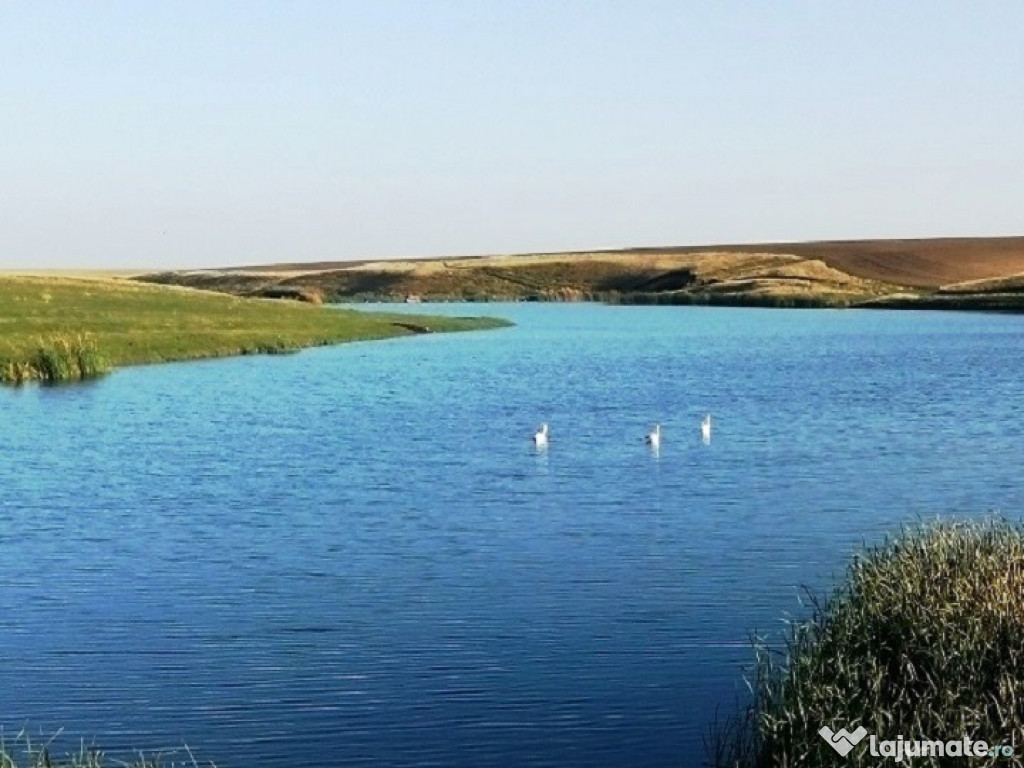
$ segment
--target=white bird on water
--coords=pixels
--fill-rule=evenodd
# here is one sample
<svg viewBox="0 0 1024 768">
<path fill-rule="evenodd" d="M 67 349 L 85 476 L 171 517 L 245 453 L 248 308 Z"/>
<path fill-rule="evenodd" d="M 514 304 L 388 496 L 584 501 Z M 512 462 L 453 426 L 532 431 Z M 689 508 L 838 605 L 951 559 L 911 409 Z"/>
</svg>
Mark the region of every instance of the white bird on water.
<svg viewBox="0 0 1024 768">
<path fill-rule="evenodd" d="M 712 425 L 711 415 L 709 414 L 702 420 L 701 427 L 701 431 L 702 439 L 705 443 L 710 442 L 711 437 Z"/>
<path fill-rule="evenodd" d="M 645 436 L 645 443 L 649 445 L 654 449 L 660 448 L 661 429 L 660 424 L 656 424 L 651 432 Z"/>
<path fill-rule="evenodd" d="M 548 435 L 549 429 L 547 423 L 543 423 L 538 431 L 533 436 L 533 442 L 538 449 L 547 447 L 548 443 Z"/>
</svg>

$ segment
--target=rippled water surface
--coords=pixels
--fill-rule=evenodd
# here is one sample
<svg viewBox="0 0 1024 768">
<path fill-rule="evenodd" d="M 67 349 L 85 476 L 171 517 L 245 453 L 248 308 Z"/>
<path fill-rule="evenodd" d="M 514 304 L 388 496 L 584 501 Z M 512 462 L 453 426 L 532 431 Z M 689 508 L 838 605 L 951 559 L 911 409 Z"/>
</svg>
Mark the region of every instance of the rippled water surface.
<svg viewBox="0 0 1024 768">
<path fill-rule="evenodd" d="M 87 386 L 0 390 L 0 717 L 8 736 L 25 724 L 73 746 L 85 737 L 112 751 L 190 744 L 199 757 L 221 766 L 370 765 L 687 766 L 701 763 L 703 737 L 717 705 L 727 710 L 741 693 L 751 631 L 776 632 L 786 614 L 800 614 L 799 586 L 827 590 L 854 549 L 922 516 L 1023 511 L 1024 317 L 986 315 L 540 305 L 447 305 L 430 311 L 499 314 L 517 321 L 515 329 L 348 345 L 299 354 L 129 369 Z M 529 438 L 541 420 L 551 423 L 551 447 L 538 455 Z M 641 439 L 655 421 L 663 425 L 663 447 L 654 457 Z M 706 411 L 716 420 L 713 440 L 702 445 L 698 425 Z"/>
</svg>

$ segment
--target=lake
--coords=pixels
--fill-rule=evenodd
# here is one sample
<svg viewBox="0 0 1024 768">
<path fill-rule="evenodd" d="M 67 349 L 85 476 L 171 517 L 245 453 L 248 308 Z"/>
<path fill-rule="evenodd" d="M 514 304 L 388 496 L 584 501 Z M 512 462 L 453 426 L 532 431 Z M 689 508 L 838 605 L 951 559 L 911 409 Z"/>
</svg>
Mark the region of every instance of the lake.
<svg viewBox="0 0 1024 768">
<path fill-rule="evenodd" d="M 751 632 L 779 637 L 786 616 L 801 616 L 801 586 L 826 593 L 856 549 L 921 518 L 999 512 L 1017 520 L 1023 507 L 1024 316 L 541 304 L 450 305 L 407 309 L 510 317 L 516 328 L 353 344 L 280 357 L 257 357 L 126 369 L 91 384 L 52 388 L 0 389 L 0 717 L 7 739 L 25 725 L 72 749 L 84 738 L 111 752 L 190 745 L 198 758 L 221 766 L 687 766 L 701 764 L 705 734 L 718 708 L 729 713 L 743 693 Z M 542 421 L 551 424 L 550 448 L 538 454 L 530 437 Z M 663 427 L 661 451 L 654 456 L 641 439 L 656 421 Z M 715 419 L 712 441 L 703 445 L 698 425 L 707 412 Z"/>
</svg>

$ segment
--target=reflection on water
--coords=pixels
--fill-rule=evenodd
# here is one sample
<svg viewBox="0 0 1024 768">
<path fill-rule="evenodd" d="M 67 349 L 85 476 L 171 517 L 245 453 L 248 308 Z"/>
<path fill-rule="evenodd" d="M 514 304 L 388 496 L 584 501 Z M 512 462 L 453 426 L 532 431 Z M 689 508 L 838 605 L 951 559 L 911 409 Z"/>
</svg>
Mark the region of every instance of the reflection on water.
<svg viewBox="0 0 1024 768">
<path fill-rule="evenodd" d="M 1024 394 L 1024 361 L 1004 353 L 1024 342 L 1024 318 L 1005 316 L 827 312 L 743 310 L 542 305 L 485 306 L 520 323 L 514 329 L 459 336 L 435 335 L 266 357 L 126 370 L 83 388 L 0 390 L 0 617 L 0 718 L 8 730 L 29 724 L 62 736 L 69 749 L 95 736 L 106 750 L 188 744 L 217 765 L 289 766 L 310 749 L 344 765 L 678 766 L 699 764 L 705 731 L 717 705 L 728 709 L 742 694 L 751 631 L 778 636 L 783 616 L 799 612 L 799 585 L 826 588 L 854 548 L 920 515 L 1021 510 L 1024 434 L 1014 409 Z M 553 425 L 548 451 L 528 443 L 541 417 Z M 660 418 L 664 436 L 660 451 L 652 453 L 640 440 Z M 703 439 L 699 424 L 714 413 L 714 442 Z M 445 305 L 437 310 L 469 315 L 481 306 Z M 631 375 L 653 364 L 657 380 Z"/>
<path fill-rule="evenodd" d="M 534 446 L 535 463 L 537 470 L 544 474 L 548 474 L 550 470 L 550 460 L 547 445 L 542 446 Z"/>
</svg>

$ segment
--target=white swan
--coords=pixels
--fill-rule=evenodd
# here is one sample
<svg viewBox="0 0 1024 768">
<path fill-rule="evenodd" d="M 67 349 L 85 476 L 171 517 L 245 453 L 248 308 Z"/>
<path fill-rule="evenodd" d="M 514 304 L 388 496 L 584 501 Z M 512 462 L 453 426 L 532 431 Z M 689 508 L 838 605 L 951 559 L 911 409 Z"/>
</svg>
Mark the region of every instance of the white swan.
<svg viewBox="0 0 1024 768">
<path fill-rule="evenodd" d="M 712 422 L 711 415 L 707 414 L 701 423 L 701 430 L 702 440 L 706 443 L 710 441 L 712 429 Z"/>
<path fill-rule="evenodd" d="M 538 449 L 547 447 L 548 443 L 548 435 L 549 429 L 547 423 L 543 423 L 538 431 L 533 436 L 533 442 Z"/>
<path fill-rule="evenodd" d="M 652 432 L 645 436 L 645 443 L 656 449 L 660 448 L 661 429 L 660 424 L 656 424 Z"/>
</svg>

